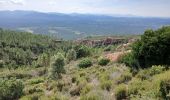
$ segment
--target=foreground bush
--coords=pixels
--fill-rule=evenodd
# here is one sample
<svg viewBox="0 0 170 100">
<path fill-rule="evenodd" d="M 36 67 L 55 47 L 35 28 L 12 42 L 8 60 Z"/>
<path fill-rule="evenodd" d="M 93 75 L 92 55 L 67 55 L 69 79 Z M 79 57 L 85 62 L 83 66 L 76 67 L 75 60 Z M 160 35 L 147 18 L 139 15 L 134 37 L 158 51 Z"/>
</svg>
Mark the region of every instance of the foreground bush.
<svg viewBox="0 0 170 100">
<path fill-rule="evenodd" d="M 112 86 L 112 81 L 110 80 L 106 80 L 108 81 L 102 81 L 100 85 L 103 90 L 105 90 L 110 91 Z"/>
<path fill-rule="evenodd" d="M 24 86 L 22 82 L 14 79 L 10 80 L 0 80 L 0 100 L 13 100 L 17 99 L 22 96 L 23 92 L 23 90 Z"/>
<path fill-rule="evenodd" d="M 115 95 L 117 100 L 119 100 L 126 99 L 128 94 L 127 91 L 126 85 L 122 84 L 121 84 L 117 86 L 115 90 Z"/>
<path fill-rule="evenodd" d="M 87 58 L 84 58 L 83 61 L 82 59 L 78 65 L 80 68 L 86 68 L 92 66 L 92 62 L 91 59 Z"/>
<path fill-rule="evenodd" d="M 153 85 L 154 87 L 152 88 L 154 88 L 157 95 L 157 97 L 159 97 L 165 100 L 169 100 L 170 98 L 170 79 L 169 74 L 170 76 L 170 71 L 168 71 L 164 73 L 156 76 L 154 78 L 155 80 Z"/>
<path fill-rule="evenodd" d="M 84 86 L 80 92 L 81 92 L 81 95 L 84 95 L 88 93 L 92 90 L 92 85 L 88 84 L 85 86 Z"/>
<path fill-rule="evenodd" d="M 117 82 L 118 84 L 122 83 L 126 83 L 132 79 L 132 74 L 129 72 L 125 72 L 118 78 Z"/>
<path fill-rule="evenodd" d="M 92 91 L 88 93 L 88 94 L 80 96 L 80 100 L 104 100 L 103 96 L 100 92 L 96 91 Z"/>
<path fill-rule="evenodd" d="M 152 76 L 153 77 L 149 79 L 151 80 L 143 80 L 136 78 L 131 81 L 128 85 L 128 94 L 130 98 L 131 99 L 135 97 L 135 98 L 137 97 L 138 99 L 145 98 L 144 100 L 147 98 L 149 99 L 147 100 L 169 100 L 170 98 L 169 96 L 170 92 L 170 79 L 169 74 L 170 76 L 170 71 L 166 71 L 163 73 Z"/>
<path fill-rule="evenodd" d="M 105 58 L 99 58 L 98 64 L 102 66 L 108 65 L 107 64 L 111 61 L 109 59 Z"/>
<path fill-rule="evenodd" d="M 142 70 L 138 72 L 140 73 L 137 74 L 137 77 L 143 80 L 144 80 L 148 79 L 154 75 L 159 74 L 165 71 L 165 67 L 163 66 L 152 66 L 151 68 Z"/>
<path fill-rule="evenodd" d="M 145 88 L 144 85 L 145 83 L 138 79 L 135 79 L 131 81 L 128 85 L 128 95 L 131 96 L 137 95 L 141 95 L 141 91 Z"/>
</svg>

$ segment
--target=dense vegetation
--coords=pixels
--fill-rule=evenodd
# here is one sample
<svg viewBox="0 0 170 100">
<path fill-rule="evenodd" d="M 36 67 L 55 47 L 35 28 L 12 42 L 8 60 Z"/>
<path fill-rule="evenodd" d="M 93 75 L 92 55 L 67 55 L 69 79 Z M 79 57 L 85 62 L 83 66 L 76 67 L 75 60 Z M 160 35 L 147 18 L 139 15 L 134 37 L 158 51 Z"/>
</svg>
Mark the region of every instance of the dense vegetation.
<svg viewBox="0 0 170 100">
<path fill-rule="evenodd" d="M 170 27 L 164 27 L 160 29 L 155 31 L 151 30 L 146 31 L 141 37 L 141 39 L 131 45 L 123 44 L 117 45 L 113 45 L 97 47 L 91 47 L 83 45 L 76 44 L 72 44 L 72 41 L 59 41 L 54 38 L 46 36 L 41 35 L 37 35 L 29 33 L 17 32 L 0 29 L 1 40 L 0 41 L 0 67 L 0 100 L 62 100 L 109 100 L 114 100 L 112 99 L 120 100 L 124 99 L 137 100 L 170 100 L 170 86 L 169 53 L 170 45 L 169 47 L 170 39 Z M 121 54 L 116 61 L 107 57 L 107 54 Z M 129 53 L 129 48 L 132 49 Z"/>
<path fill-rule="evenodd" d="M 36 64 L 36 63 L 40 55 L 44 53 L 51 55 L 53 55 L 54 52 L 59 51 L 61 50 L 66 51 L 72 46 L 68 44 L 70 43 L 69 42 L 65 43 L 67 42 L 57 43 L 56 41 L 58 40 L 48 37 L 49 36 L 38 35 L 34 35 L 30 33 L 18 32 L 10 31 L 1 29 L 0 32 L 0 67 L 6 66 L 15 68 L 14 67 L 31 65 Z"/>
<path fill-rule="evenodd" d="M 132 48 L 132 52 L 133 53 L 129 54 L 123 58 L 123 62 L 132 67 L 140 68 L 138 67 L 144 68 L 151 67 L 153 65 L 170 65 L 170 27 L 162 27 L 162 28 L 155 31 L 153 30 L 146 30 L 144 34 L 141 36 L 141 40 L 140 40 L 135 43 L 134 44 Z"/>
<path fill-rule="evenodd" d="M 17 99 L 22 96 L 23 92 L 23 90 L 24 86 L 22 82 L 14 79 L 9 80 L 5 79 L 7 80 L 0 80 L 0 100 L 6 100 Z"/>
</svg>

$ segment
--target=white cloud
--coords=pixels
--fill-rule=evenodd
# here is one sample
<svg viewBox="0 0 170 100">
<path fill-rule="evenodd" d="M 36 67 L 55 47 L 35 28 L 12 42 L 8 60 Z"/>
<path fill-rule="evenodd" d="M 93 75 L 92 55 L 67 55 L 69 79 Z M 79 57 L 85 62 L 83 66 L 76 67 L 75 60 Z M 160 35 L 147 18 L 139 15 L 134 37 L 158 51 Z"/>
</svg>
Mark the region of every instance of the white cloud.
<svg viewBox="0 0 170 100">
<path fill-rule="evenodd" d="M 79 13 L 106 14 L 112 15 L 117 14 L 121 14 L 125 15 L 127 14 L 143 16 L 155 16 L 170 17 L 170 13 L 168 9 L 170 9 L 170 0 L 126 0 L 0 0 L 0 10 L 33 10 L 43 12 L 52 12 L 71 13 Z"/>
<path fill-rule="evenodd" d="M 11 3 L 15 4 L 24 5 L 24 0 L 10 0 Z"/>
<path fill-rule="evenodd" d="M 24 5 L 25 1 L 23 0 L 0 0 L 0 4 L 3 5 Z"/>
</svg>

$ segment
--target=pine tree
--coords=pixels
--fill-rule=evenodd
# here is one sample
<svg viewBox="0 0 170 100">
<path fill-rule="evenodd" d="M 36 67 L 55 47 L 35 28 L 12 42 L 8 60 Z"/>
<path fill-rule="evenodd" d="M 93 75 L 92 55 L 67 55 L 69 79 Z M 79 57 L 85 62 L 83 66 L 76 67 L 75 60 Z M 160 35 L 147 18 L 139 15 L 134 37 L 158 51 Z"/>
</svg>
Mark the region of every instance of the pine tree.
<svg viewBox="0 0 170 100">
<path fill-rule="evenodd" d="M 60 53 L 59 53 L 53 57 L 51 65 L 50 74 L 50 78 L 55 79 L 61 78 L 61 73 L 64 73 L 65 71 L 64 67 L 65 63 L 63 55 Z"/>
</svg>

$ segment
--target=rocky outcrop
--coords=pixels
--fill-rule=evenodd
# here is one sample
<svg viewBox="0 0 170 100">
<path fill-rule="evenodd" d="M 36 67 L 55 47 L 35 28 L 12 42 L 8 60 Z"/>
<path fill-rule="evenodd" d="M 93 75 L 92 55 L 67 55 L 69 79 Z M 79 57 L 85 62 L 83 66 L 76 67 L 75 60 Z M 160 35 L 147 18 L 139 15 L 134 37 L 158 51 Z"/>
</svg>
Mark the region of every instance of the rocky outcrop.
<svg viewBox="0 0 170 100">
<path fill-rule="evenodd" d="M 98 39 L 94 40 L 84 39 L 76 40 L 77 45 L 78 44 L 81 44 L 91 46 L 98 46 L 107 45 L 118 44 L 127 43 L 128 40 L 123 38 L 114 38 L 108 37 L 104 39 L 100 39 L 96 40 Z"/>
</svg>

